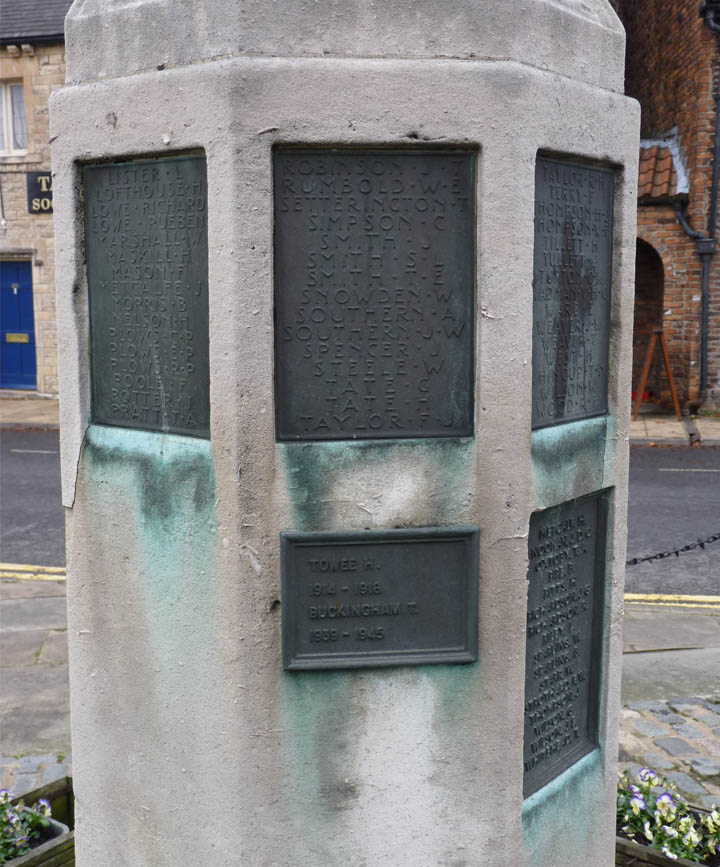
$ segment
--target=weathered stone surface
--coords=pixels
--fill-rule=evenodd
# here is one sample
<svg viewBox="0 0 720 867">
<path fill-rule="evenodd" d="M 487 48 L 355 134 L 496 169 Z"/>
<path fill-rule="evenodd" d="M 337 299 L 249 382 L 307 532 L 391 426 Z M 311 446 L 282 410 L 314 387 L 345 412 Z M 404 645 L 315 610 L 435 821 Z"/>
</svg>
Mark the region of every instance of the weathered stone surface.
<svg viewBox="0 0 720 867">
<path fill-rule="evenodd" d="M 702 709 L 693 714 L 693 717 L 704 724 L 712 728 L 720 727 L 720 715 L 707 710 Z"/>
<path fill-rule="evenodd" d="M 720 804 L 720 794 L 711 794 L 697 797 L 695 800 L 699 805 L 704 807 L 709 810 L 717 808 Z"/>
<path fill-rule="evenodd" d="M 685 721 L 684 725 L 674 725 L 675 730 L 679 736 L 691 739 L 701 738 L 705 736 L 704 732 L 700 730 L 697 726 Z"/>
<path fill-rule="evenodd" d="M 667 756 L 657 753 L 648 753 L 643 756 L 644 761 L 646 766 L 654 770 L 669 770 L 674 768 L 675 764 L 669 760 Z"/>
<path fill-rule="evenodd" d="M 674 711 L 682 715 L 687 716 L 695 717 L 697 713 L 703 711 L 703 703 L 702 699 L 676 699 L 668 702 L 668 706 Z"/>
<path fill-rule="evenodd" d="M 68 81 L 76 82 L 129 74 L 139 70 L 154 70 L 160 62 L 167 66 L 233 56 L 349 57 L 494 59 L 519 58 L 538 68 L 622 92 L 624 64 L 624 32 L 610 5 L 602 0 L 535 2 L 524 9 L 521 28 L 513 7 L 487 0 L 461 0 L 454 6 L 451 27 L 442 5 L 430 0 L 420 0 L 411 7 L 387 2 L 371 9 L 355 0 L 346 3 L 338 15 L 311 4 L 292 3 L 280 15 L 268 0 L 249 0 L 238 6 L 200 0 L 159 0 L 142 4 L 123 2 L 109 5 L 101 0 L 85 0 L 70 11 L 66 23 Z M 520 39 L 520 33 L 533 33 L 533 39 Z M 163 33 L 163 43 L 158 44 L 156 33 Z M 122 34 L 126 37 L 109 38 L 112 33 Z"/>
<path fill-rule="evenodd" d="M 672 737 L 654 739 L 655 744 L 673 756 L 679 756 L 692 754 L 698 752 L 695 748 L 680 738 Z"/>
<path fill-rule="evenodd" d="M 46 784 L 50 783 L 67 775 L 68 769 L 66 763 L 53 763 L 55 764 L 50 764 L 45 767 L 42 774 L 42 783 Z"/>
<path fill-rule="evenodd" d="M 12 791 L 13 796 L 17 796 L 22 795 L 32 790 L 35 786 L 36 782 L 36 778 L 34 774 L 25 773 L 16 775 Z"/>
<path fill-rule="evenodd" d="M 688 758 L 686 761 L 696 772 L 702 776 L 709 777 L 718 777 L 720 774 L 720 762 L 706 757 L 702 757 L 698 758 Z"/>
<path fill-rule="evenodd" d="M 53 631 L 49 632 L 43 645 L 39 660 L 40 664 L 45 664 L 56 665 L 68 663 L 68 639 L 66 631 Z"/>
<path fill-rule="evenodd" d="M 631 701 L 626 704 L 628 708 L 638 711 L 644 711 L 646 710 L 662 712 L 663 713 L 667 711 L 667 702 L 660 700 L 644 700 L 640 701 Z"/>
<path fill-rule="evenodd" d="M 684 724 L 688 721 L 682 716 L 673 712 L 668 709 L 663 709 L 659 708 L 653 711 L 653 712 L 656 717 L 663 722 L 674 725 L 680 725 Z"/>
<path fill-rule="evenodd" d="M 76 834 L 78 863 L 105 865 L 111 852 L 154 867 L 204 863 L 212 846 L 213 867 L 234 867 L 240 850 L 246 862 L 293 865 L 494 862 L 501 842 L 506 864 L 574 867 L 579 857 L 609 864 L 620 670 L 622 586 L 631 346 L 638 112 L 615 91 L 622 79 L 622 37 L 606 0 L 536 0 L 525 12 L 486 0 L 464 4 L 448 19 L 445 9 L 389 3 L 375 9 L 350 2 L 329 9 L 301 4 L 267 15 L 265 6 L 76 2 L 68 27 L 69 81 L 89 81 L 54 93 L 51 100 L 63 420 L 63 497 L 68 509 L 68 600 L 76 783 L 83 808 Z M 278 146 L 441 148 L 452 142 L 477 154 L 475 436 L 434 441 L 311 443 L 277 442 L 274 425 L 272 152 Z M 89 403 L 86 281 L 77 175 L 79 163 L 200 151 L 207 159 L 211 414 L 210 441 L 87 424 Z M 281 665 L 278 532 L 456 524 L 481 525 L 482 603 L 479 607 L 480 664 L 441 670 L 283 674 Z M 546 786 L 523 809 L 516 769 L 521 766 L 528 523 L 531 513 L 607 488 L 613 488 L 602 624 L 600 731 L 607 732 L 611 749 L 593 751 L 563 776 L 574 796 L 558 800 Z M 538 149 L 617 167 L 609 415 L 530 434 L 530 416 L 534 170 Z M 191 824 L 165 808 L 168 792 L 185 791 L 191 779 L 196 810 Z M 107 822 L 104 816 L 135 816 L 138 803 L 152 808 L 144 822 Z M 420 59 L 419 52 L 461 54 L 481 60 Z"/>
<path fill-rule="evenodd" d="M 668 733 L 666 729 L 662 726 L 649 720 L 642 720 L 633 724 L 633 728 L 640 734 L 648 736 L 667 735 Z"/>
<path fill-rule="evenodd" d="M 688 796 L 695 796 L 706 795 L 707 791 L 704 786 L 694 780 L 686 774 L 681 772 L 670 772 L 665 775 L 669 781 L 675 784 L 682 793 Z"/>
<path fill-rule="evenodd" d="M 706 737 L 708 738 L 700 738 L 694 741 L 695 746 L 713 756 L 720 758 L 720 739 L 718 738 Z"/>
</svg>

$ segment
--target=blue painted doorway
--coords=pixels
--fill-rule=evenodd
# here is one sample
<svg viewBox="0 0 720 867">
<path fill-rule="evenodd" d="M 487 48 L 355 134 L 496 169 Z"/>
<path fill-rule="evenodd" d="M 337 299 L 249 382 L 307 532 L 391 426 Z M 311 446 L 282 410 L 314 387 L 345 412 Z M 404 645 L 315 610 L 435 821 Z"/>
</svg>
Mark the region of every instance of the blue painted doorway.
<svg viewBox="0 0 720 867">
<path fill-rule="evenodd" d="M 5 388 L 30 389 L 36 388 L 36 351 L 33 307 L 31 262 L 27 261 L 0 261 L 0 387 Z"/>
</svg>

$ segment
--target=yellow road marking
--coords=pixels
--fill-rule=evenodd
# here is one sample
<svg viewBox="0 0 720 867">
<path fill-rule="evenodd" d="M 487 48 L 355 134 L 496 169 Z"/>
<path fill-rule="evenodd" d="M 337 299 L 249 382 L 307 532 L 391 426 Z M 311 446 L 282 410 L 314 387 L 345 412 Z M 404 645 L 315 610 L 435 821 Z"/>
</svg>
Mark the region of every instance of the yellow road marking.
<svg viewBox="0 0 720 867">
<path fill-rule="evenodd" d="M 626 601 L 649 601 L 664 602 L 689 602 L 698 603 L 703 602 L 720 604 L 720 596 L 710 595 L 695 595 L 673 594 L 652 594 L 626 593 L 624 597 Z"/>
<path fill-rule="evenodd" d="M 24 564 L 0 563 L 0 578 L 7 578 L 27 580 L 62 581 L 66 580 L 66 567 L 44 566 Z"/>
<path fill-rule="evenodd" d="M 702 603 L 696 604 L 684 602 L 668 602 L 628 601 L 626 600 L 628 605 L 635 606 L 647 606 L 695 609 L 708 609 L 720 612 L 720 604 L 704 604 Z"/>
</svg>

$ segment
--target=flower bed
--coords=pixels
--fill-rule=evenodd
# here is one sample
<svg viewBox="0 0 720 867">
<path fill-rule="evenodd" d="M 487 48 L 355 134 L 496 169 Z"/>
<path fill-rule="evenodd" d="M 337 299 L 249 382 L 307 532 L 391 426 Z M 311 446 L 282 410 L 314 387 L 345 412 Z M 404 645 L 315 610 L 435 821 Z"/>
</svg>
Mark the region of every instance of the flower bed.
<svg viewBox="0 0 720 867">
<path fill-rule="evenodd" d="M 720 813 L 715 806 L 709 811 L 691 807 L 678 793 L 676 787 L 650 769 L 642 767 L 635 783 L 628 773 L 620 774 L 617 797 L 617 829 L 616 864 L 621 865 L 684 865 L 703 864 L 709 867 L 720 867 Z"/>
<path fill-rule="evenodd" d="M 72 780 L 66 777 L 12 800 L 7 792 L 0 792 L 0 863 L 9 867 L 71 867 L 75 864 L 74 847 L 74 832 L 67 828 L 74 826 L 74 808 Z"/>
</svg>

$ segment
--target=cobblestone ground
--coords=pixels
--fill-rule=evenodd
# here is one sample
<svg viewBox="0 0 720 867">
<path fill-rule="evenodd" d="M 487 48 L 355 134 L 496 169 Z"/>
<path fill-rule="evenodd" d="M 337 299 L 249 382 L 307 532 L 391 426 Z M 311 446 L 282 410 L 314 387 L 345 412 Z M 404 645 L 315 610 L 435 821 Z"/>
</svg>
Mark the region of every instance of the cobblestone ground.
<svg viewBox="0 0 720 867">
<path fill-rule="evenodd" d="M 72 776 L 72 757 L 61 754 L 46 754 L 34 756 L 16 756 L 0 757 L 0 789 L 8 789 L 16 796 L 23 795 L 37 788 L 67 776 Z"/>
<path fill-rule="evenodd" d="M 672 782 L 691 804 L 707 807 L 720 804 L 720 695 L 711 698 L 687 697 L 664 701 L 657 700 L 630 702 L 621 711 L 619 763 L 620 768 L 635 771 L 644 766 L 649 767 Z"/>
</svg>

